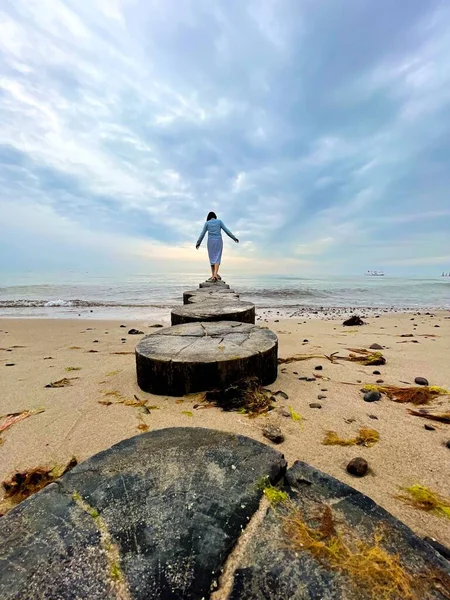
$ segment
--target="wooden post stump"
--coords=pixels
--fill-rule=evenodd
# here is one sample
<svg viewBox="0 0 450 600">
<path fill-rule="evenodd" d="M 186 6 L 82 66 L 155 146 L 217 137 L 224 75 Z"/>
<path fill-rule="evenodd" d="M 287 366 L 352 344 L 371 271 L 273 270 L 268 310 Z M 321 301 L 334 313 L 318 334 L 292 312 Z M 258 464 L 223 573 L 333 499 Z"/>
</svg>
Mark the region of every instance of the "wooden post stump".
<svg viewBox="0 0 450 600">
<path fill-rule="evenodd" d="M 211 282 L 206 281 L 206 282 L 201 283 L 199 284 L 199 288 L 203 289 L 204 288 L 209 288 L 213 287 L 218 288 L 230 289 L 230 286 L 224 282 L 223 281 Z"/>
<path fill-rule="evenodd" d="M 230 321 L 212 322 L 190 323 L 162 329 L 141 339 L 136 348 L 137 381 L 140 388 L 147 392 L 157 394 L 175 396 L 225 387 L 241 379 L 249 377 L 257 377 L 263 386 L 274 382 L 277 376 L 278 339 L 274 332 L 258 326 Z"/>
<path fill-rule="evenodd" d="M 192 322 L 209 321 L 237 321 L 245 323 L 255 323 L 255 306 L 251 303 L 232 300 L 228 301 L 225 297 L 223 300 L 214 300 L 202 302 L 194 304 L 190 304 L 173 309 L 171 313 L 171 324 L 175 325 Z"/>
<path fill-rule="evenodd" d="M 185 291 L 183 294 L 183 304 L 190 304 L 190 299 L 194 296 L 202 297 L 204 299 L 208 299 L 208 296 L 216 296 L 221 297 L 226 296 L 231 298 L 235 296 L 239 299 L 239 295 L 233 290 L 226 288 L 218 287 L 220 288 L 197 288 L 199 289 Z"/>
</svg>

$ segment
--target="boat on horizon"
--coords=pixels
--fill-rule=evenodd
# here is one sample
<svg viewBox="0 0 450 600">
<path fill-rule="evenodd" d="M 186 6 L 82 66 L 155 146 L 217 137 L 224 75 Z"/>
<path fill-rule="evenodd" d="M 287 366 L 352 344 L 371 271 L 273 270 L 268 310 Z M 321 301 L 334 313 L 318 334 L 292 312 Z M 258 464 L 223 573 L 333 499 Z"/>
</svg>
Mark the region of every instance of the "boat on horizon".
<svg viewBox="0 0 450 600">
<path fill-rule="evenodd" d="M 380 271 L 368 270 L 365 275 L 368 276 L 383 276 L 385 275 L 383 271 Z"/>
</svg>

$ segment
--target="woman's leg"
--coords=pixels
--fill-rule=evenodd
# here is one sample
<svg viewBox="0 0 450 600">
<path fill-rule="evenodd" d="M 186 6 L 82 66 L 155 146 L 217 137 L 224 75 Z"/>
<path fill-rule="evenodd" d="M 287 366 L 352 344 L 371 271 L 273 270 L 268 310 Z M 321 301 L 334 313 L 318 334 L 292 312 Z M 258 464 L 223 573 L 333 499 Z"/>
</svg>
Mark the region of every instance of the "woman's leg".
<svg viewBox="0 0 450 600">
<path fill-rule="evenodd" d="M 211 264 L 210 267 L 211 265 L 211 272 L 213 278 L 214 276 L 215 265 Z"/>
<path fill-rule="evenodd" d="M 220 263 L 216 263 L 214 266 L 214 270 L 213 277 L 215 277 L 216 278 L 220 267 Z"/>
</svg>

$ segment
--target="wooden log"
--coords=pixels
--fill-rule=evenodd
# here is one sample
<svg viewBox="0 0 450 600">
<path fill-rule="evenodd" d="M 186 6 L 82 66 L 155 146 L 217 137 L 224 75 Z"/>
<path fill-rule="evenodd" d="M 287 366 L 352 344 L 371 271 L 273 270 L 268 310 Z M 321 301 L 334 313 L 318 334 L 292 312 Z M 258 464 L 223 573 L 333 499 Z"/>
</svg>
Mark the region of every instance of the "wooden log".
<svg viewBox="0 0 450 600">
<path fill-rule="evenodd" d="M 175 325 L 192 322 L 209 321 L 237 321 L 245 323 L 255 323 L 255 307 L 252 303 L 233 300 L 228 301 L 225 299 L 221 300 L 215 300 L 182 306 L 173 309 L 171 313 L 171 324 Z"/>
<path fill-rule="evenodd" d="M 218 288 L 230 289 L 230 286 L 224 282 L 223 281 L 211 282 L 205 281 L 207 282 L 200 283 L 199 286 L 200 289 L 213 287 Z"/>
<path fill-rule="evenodd" d="M 274 382 L 277 376 L 278 339 L 276 335 L 269 330 L 258 326 L 231 321 L 213 322 L 190 323 L 161 329 L 141 339 L 136 348 L 137 381 L 140 388 L 149 393 L 177 396 L 224 387 L 246 377 L 257 377 L 264 386 Z"/>
<path fill-rule="evenodd" d="M 183 294 L 183 304 L 190 304 L 189 299 L 195 295 L 201 296 L 205 299 L 210 295 L 216 295 L 214 296 L 223 295 L 233 295 L 239 297 L 239 295 L 233 290 L 226 288 L 218 287 L 220 288 L 197 288 L 199 289 L 185 291 Z"/>
</svg>

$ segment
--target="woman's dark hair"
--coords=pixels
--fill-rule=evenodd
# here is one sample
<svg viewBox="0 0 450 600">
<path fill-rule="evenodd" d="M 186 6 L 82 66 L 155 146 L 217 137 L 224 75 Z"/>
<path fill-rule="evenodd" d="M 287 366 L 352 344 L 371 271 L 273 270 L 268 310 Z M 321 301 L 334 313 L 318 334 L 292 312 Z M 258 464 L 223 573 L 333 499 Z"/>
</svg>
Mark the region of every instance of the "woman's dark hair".
<svg viewBox="0 0 450 600">
<path fill-rule="evenodd" d="M 212 219 L 217 219 L 217 215 L 213 212 L 209 212 L 208 216 L 207 217 L 207 221 L 211 220 Z"/>
</svg>

